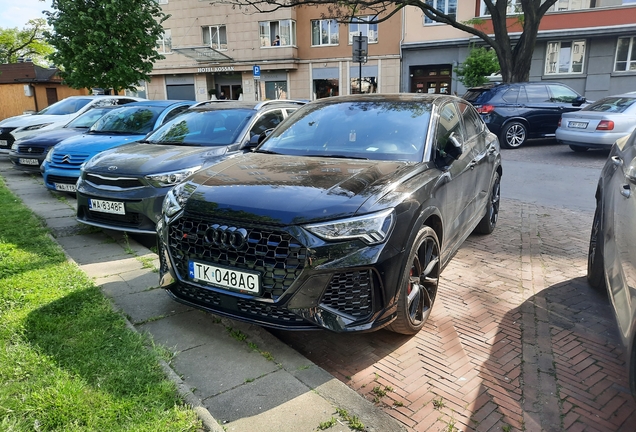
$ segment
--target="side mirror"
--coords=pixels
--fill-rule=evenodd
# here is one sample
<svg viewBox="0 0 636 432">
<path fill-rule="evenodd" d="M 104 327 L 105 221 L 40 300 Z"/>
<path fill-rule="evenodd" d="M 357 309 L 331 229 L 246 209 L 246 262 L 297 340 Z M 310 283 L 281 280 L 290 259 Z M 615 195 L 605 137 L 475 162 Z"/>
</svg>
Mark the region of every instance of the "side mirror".
<svg viewBox="0 0 636 432">
<path fill-rule="evenodd" d="M 580 106 L 586 102 L 586 98 L 581 96 L 579 96 L 573 100 L 572 105 L 577 107 Z"/>
<path fill-rule="evenodd" d="M 449 156 L 456 160 L 462 155 L 463 151 L 461 143 L 459 141 L 453 132 L 449 137 L 448 140 L 451 145 L 447 146 L 447 150 L 446 151 Z"/>
</svg>

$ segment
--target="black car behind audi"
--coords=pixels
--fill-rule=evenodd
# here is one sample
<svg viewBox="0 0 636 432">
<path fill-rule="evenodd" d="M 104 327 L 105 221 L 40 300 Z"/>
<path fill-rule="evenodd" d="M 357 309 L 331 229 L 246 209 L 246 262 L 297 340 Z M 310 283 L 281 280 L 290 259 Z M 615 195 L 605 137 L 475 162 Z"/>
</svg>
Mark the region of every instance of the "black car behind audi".
<svg viewBox="0 0 636 432">
<path fill-rule="evenodd" d="M 470 232 L 492 233 L 498 217 L 500 179 L 502 172 L 497 137 L 490 133 L 471 104 L 454 96 L 405 94 L 393 95 L 376 94 L 326 98 L 306 104 L 285 121 L 252 153 L 241 154 L 200 171 L 167 193 L 163 206 L 163 216 L 158 224 L 161 285 L 178 301 L 222 315 L 274 328 L 302 330 L 324 328 L 340 332 L 375 330 L 384 327 L 399 333 L 412 334 L 420 330 L 429 315 L 436 297 L 439 274 Z"/>
<path fill-rule="evenodd" d="M 554 137 L 561 115 L 565 113 L 579 110 L 586 99 L 567 86 L 559 83 L 549 82 L 527 82 L 523 83 L 497 83 L 471 88 L 462 97 L 472 103 L 481 115 L 489 129 L 498 136 L 502 147 L 510 149 L 518 148 L 531 138 Z"/>
</svg>

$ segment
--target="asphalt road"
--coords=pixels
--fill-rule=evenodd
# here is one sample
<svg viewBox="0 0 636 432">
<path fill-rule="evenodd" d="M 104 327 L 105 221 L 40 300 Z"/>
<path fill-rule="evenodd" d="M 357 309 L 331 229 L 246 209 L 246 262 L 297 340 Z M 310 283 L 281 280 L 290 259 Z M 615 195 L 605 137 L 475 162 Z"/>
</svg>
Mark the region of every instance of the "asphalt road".
<svg viewBox="0 0 636 432">
<path fill-rule="evenodd" d="M 557 144 L 555 140 L 532 140 L 520 148 L 512 150 L 502 150 L 502 156 L 504 172 L 501 191 L 503 199 L 513 199 L 528 203 L 552 207 L 557 207 L 586 212 L 593 212 L 595 207 L 594 195 L 600 172 L 608 156 L 609 150 L 599 150 L 577 153 L 571 150 L 568 146 Z"/>
</svg>

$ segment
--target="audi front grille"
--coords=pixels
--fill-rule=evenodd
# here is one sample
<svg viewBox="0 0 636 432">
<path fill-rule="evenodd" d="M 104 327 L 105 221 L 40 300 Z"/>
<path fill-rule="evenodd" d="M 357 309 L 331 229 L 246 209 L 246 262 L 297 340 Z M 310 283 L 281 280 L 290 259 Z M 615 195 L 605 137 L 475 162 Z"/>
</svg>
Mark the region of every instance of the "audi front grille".
<svg viewBox="0 0 636 432">
<path fill-rule="evenodd" d="M 293 283 L 300 275 L 305 266 L 307 258 L 307 249 L 288 233 L 275 228 L 253 225 L 225 220 L 208 221 L 196 215 L 186 214 L 169 226 L 169 249 L 178 274 L 184 280 L 188 280 L 189 260 L 208 262 L 235 268 L 258 271 L 261 275 L 262 287 L 262 298 L 277 300 Z"/>
</svg>

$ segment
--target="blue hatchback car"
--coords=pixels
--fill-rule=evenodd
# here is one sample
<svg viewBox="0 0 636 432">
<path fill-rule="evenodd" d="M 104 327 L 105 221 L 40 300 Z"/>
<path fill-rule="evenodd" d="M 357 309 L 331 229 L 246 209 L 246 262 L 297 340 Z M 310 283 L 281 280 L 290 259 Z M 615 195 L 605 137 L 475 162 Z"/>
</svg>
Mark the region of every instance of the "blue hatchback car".
<svg viewBox="0 0 636 432">
<path fill-rule="evenodd" d="M 86 133 L 66 139 L 54 147 L 47 155 L 41 166 L 45 186 L 52 190 L 75 193 L 76 189 L 76 183 L 80 175 L 80 168 L 83 163 L 102 151 L 139 140 L 164 123 L 180 114 L 197 102 L 189 101 L 159 100 L 161 101 L 147 101 L 131 103 L 111 111 L 96 122 Z"/>
</svg>

